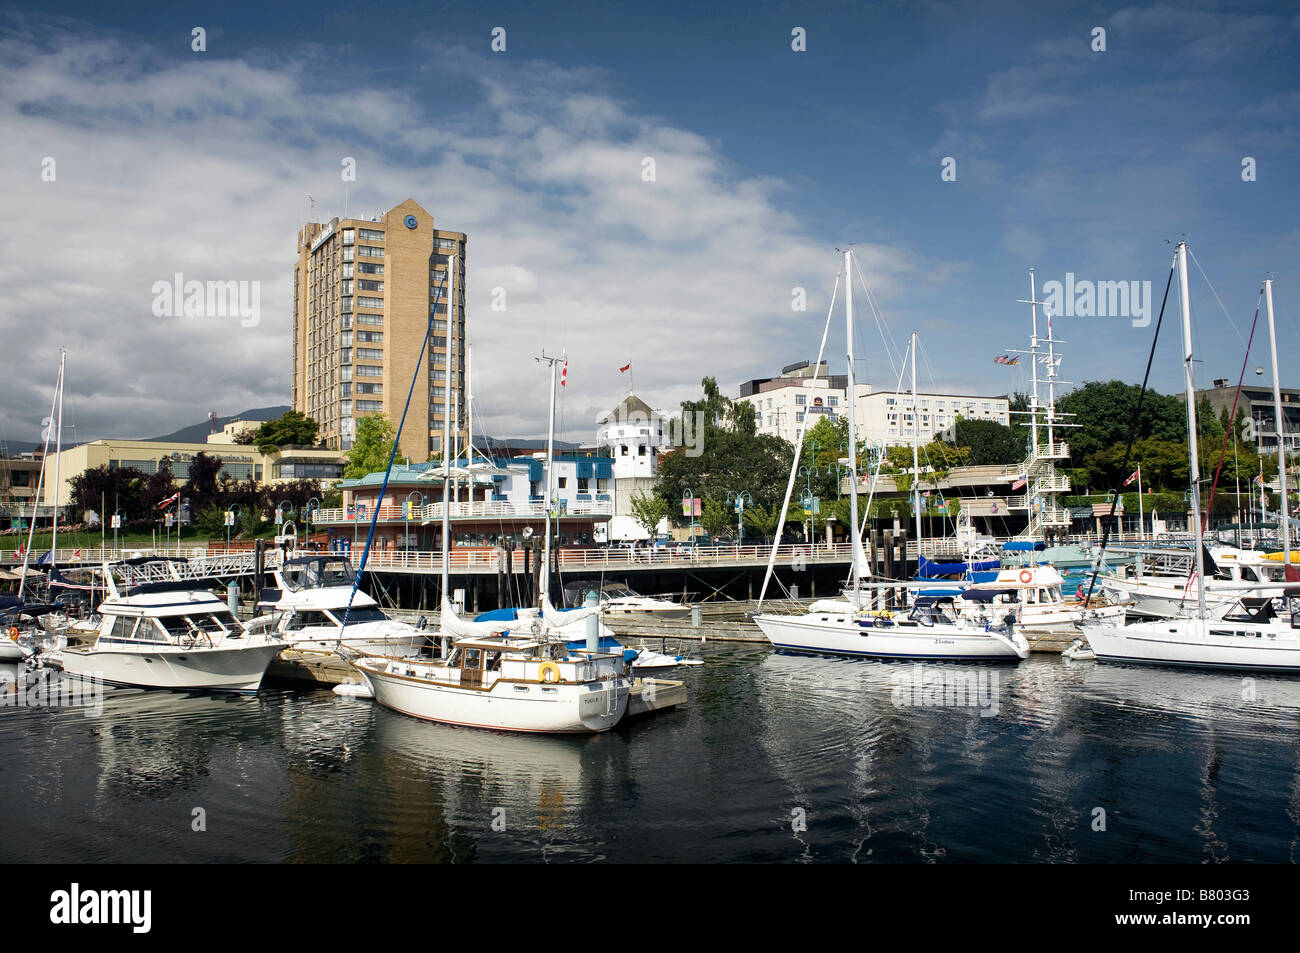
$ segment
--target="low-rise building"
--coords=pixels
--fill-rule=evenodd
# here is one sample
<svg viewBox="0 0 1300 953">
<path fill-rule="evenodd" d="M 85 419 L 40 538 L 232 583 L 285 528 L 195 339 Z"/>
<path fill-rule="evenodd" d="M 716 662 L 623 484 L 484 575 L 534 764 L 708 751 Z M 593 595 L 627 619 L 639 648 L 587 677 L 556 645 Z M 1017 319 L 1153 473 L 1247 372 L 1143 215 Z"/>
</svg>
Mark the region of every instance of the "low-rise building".
<svg viewBox="0 0 1300 953">
<path fill-rule="evenodd" d="M 801 428 L 814 426 L 822 415 L 834 423 L 846 407 L 847 375 L 829 375 L 825 360 L 819 365 L 803 361 L 786 366 L 778 377 L 752 380 L 741 385 L 738 401 L 749 404 L 753 409 L 757 433 L 778 436 L 794 444 Z"/>
</svg>

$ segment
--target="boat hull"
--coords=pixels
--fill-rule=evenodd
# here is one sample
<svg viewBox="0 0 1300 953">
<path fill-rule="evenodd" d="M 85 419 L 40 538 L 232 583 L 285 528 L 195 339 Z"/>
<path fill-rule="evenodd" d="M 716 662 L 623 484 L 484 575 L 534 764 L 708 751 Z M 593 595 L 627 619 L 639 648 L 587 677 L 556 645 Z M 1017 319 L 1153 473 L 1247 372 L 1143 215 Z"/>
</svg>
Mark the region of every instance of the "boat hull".
<svg viewBox="0 0 1300 953">
<path fill-rule="evenodd" d="M 257 692 L 270 662 L 287 646 L 281 642 L 268 642 L 249 646 L 190 649 L 165 649 L 145 651 L 101 649 L 64 649 L 63 664 L 65 673 L 83 678 L 94 678 L 118 685 L 179 690 L 201 690 L 243 692 Z"/>
<path fill-rule="evenodd" d="M 975 630 L 969 632 L 920 626 L 909 628 L 898 626 L 881 628 L 823 622 L 798 616 L 759 616 L 753 620 L 775 648 L 791 652 L 881 658 L 1017 661 L 1027 656 L 1028 648 L 1023 639 L 1010 639 Z"/>
<path fill-rule="evenodd" d="M 586 683 L 549 685 L 499 681 L 491 689 L 482 690 L 442 684 L 423 679 L 394 674 L 363 660 L 355 664 L 373 690 L 376 701 L 386 708 L 419 719 L 447 724 L 506 731 L 564 734 L 587 734 L 607 731 L 619 722 L 626 713 L 631 685 L 626 678 L 613 679 L 596 689 Z"/>
<path fill-rule="evenodd" d="M 1221 622 L 1191 619 L 1134 624 L 1122 627 L 1090 626 L 1085 629 L 1087 640 L 1099 661 L 1119 662 L 1200 668 L 1300 673 L 1300 635 L 1291 630 L 1269 636 L 1267 627 L 1245 623 Z M 1230 635 L 1217 633 L 1244 633 Z"/>
</svg>

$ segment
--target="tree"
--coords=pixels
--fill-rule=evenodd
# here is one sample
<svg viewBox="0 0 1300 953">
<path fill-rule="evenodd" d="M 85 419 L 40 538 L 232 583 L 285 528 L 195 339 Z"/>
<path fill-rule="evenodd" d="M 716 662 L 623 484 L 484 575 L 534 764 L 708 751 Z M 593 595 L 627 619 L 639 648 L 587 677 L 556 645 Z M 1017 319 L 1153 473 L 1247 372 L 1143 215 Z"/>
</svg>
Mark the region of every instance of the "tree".
<svg viewBox="0 0 1300 953">
<path fill-rule="evenodd" d="M 347 455 L 349 460 L 344 476 L 348 479 L 358 479 L 370 473 L 387 469 L 396 441 L 396 429 L 384 414 L 375 414 L 363 417 L 357 422 L 355 442 Z"/>
<path fill-rule="evenodd" d="M 745 524 L 756 531 L 766 539 L 770 540 L 775 533 L 780 514 L 780 505 L 768 506 L 754 504 L 745 507 L 743 519 Z"/>
<path fill-rule="evenodd" d="M 188 479 L 183 489 L 183 496 L 189 500 L 191 513 L 197 513 L 218 501 L 219 494 L 218 477 L 222 464 L 221 457 L 213 457 L 199 451 L 190 463 Z"/>
<path fill-rule="evenodd" d="M 310 447 L 316 445 L 319 426 L 313 419 L 298 411 L 287 412 L 279 418 L 262 423 L 254 435 L 253 442 L 261 453 L 267 454 L 289 445 L 306 446 Z"/>
<path fill-rule="evenodd" d="M 1136 420 L 1136 439 L 1152 438 L 1165 441 L 1184 441 L 1186 437 L 1185 409 L 1177 398 L 1149 391 L 1144 395 L 1141 418 L 1137 419 L 1137 406 L 1141 387 L 1113 380 L 1108 382 L 1088 382 L 1057 401 L 1058 410 L 1064 414 L 1075 414 L 1071 422 L 1080 425 L 1068 431 L 1064 438 L 1071 447 L 1071 466 L 1082 467 L 1084 459 L 1117 443 L 1126 443 Z"/>
<path fill-rule="evenodd" d="M 669 515 L 670 510 L 668 502 L 656 496 L 649 496 L 638 493 L 631 497 L 632 517 L 652 538 L 656 535 L 660 522 Z"/>
<path fill-rule="evenodd" d="M 1024 459 L 1026 453 L 1025 436 L 1027 432 L 1023 427 L 1019 433 L 1015 428 L 990 420 L 967 419 L 963 417 L 958 419 L 953 431 L 953 446 L 969 448 L 969 465 L 1007 465 L 1020 462 Z"/>
<path fill-rule="evenodd" d="M 135 468 L 111 468 L 106 465 L 89 469 L 68 481 L 71 489 L 71 508 L 83 511 L 88 508 L 96 511 L 105 510 L 100 516 L 107 517 L 120 510 L 127 520 L 139 518 L 143 513 L 142 494 L 147 478 L 143 472 Z"/>
</svg>

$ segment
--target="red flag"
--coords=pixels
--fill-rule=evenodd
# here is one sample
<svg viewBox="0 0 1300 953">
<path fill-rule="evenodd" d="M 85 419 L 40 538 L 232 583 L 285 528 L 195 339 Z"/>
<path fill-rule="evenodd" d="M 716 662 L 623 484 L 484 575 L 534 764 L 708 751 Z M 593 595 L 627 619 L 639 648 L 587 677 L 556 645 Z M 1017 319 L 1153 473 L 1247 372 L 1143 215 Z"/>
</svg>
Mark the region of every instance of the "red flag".
<svg viewBox="0 0 1300 953">
<path fill-rule="evenodd" d="M 1124 481 L 1123 485 L 1127 486 L 1136 481 L 1139 477 L 1140 471 L 1140 466 Z"/>
<path fill-rule="evenodd" d="M 567 359 L 562 368 L 560 382 L 560 386 L 562 387 L 566 386 L 567 382 Z"/>
<path fill-rule="evenodd" d="M 631 367 L 631 363 L 625 365 L 620 368 L 620 372 L 627 372 Z"/>
</svg>

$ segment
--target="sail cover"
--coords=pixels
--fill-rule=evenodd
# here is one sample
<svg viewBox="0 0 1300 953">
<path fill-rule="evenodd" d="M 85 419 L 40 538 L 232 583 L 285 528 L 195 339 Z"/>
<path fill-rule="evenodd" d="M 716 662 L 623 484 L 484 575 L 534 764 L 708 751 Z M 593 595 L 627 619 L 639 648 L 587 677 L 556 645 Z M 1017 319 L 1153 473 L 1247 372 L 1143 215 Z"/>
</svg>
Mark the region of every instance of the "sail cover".
<svg viewBox="0 0 1300 953">
<path fill-rule="evenodd" d="M 994 570 L 1000 568 L 1000 560 L 991 560 L 979 562 L 937 563 L 919 555 L 918 578 L 938 578 L 956 575 L 964 575 L 971 572 Z"/>
</svg>

